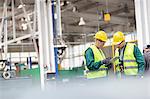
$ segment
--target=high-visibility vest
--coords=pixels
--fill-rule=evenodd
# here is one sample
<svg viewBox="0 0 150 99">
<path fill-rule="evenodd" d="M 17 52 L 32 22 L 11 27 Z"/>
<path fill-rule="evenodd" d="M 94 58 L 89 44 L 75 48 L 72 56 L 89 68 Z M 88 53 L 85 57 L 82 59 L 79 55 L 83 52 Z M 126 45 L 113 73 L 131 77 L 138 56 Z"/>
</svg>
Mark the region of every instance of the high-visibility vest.
<svg viewBox="0 0 150 99">
<path fill-rule="evenodd" d="M 105 65 L 101 65 L 99 69 L 94 71 L 89 70 L 86 65 L 85 68 L 85 74 L 86 78 L 91 79 L 89 78 L 93 78 L 106 77 L 107 76 L 107 72 L 108 68 L 106 67 L 105 66 Z M 105 57 L 105 56 L 101 49 L 98 49 L 95 45 L 91 45 L 90 48 L 92 49 L 94 56 L 94 62 L 98 62 L 106 58 Z M 85 62 L 86 64 L 86 60 L 84 60 Z"/>
<path fill-rule="evenodd" d="M 124 50 L 123 59 L 123 68 L 122 66 L 123 70 L 123 73 L 126 75 L 137 75 L 138 73 L 138 65 L 136 61 L 136 59 L 134 55 L 134 48 L 135 44 L 131 43 L 127 43 L 127 44 Z M 116 72 L 117 74 L 121 72 L 120 66 L 121 66 L 118 58 L 115 62 Z M 115 52 L 115 56 L 118 57 L 119 57 L 119 49 L 117 48 Z"/>
</svg>

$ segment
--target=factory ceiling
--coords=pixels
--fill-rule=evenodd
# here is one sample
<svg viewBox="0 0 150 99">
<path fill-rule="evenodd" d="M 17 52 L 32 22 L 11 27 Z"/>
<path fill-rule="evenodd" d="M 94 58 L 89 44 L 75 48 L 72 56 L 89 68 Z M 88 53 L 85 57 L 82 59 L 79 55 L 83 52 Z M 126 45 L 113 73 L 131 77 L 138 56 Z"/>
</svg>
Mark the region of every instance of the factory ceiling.
<svg viewBox="0 0 150 99">
<path fill-rule="evenodd" d="M 86 41 L 83 39 L 85 36 L 89 39 L 86 39 L 87 42 L 92 41 L 92 37 L 94 34 L 96 32 L 101 29 L 107 32 L 110 37 L 111 37 L 112 32 L 119 31 L 127 32 L 131 32 L 135 31 L 136 28 L 135 23 L 135 13 L 134 0 L 61 0 L 61 21 L 63 39 L 67 42 L 80 42 Z M 20 3 L 21 5 L 20 0 L 14 0 L 14 13 L 15 17 L 16 37 L 18 37 L 23 36 L 31 33 L 27 30 L 29 29 L 24 29 L 22 24 L 24 24 L 26 20 L 24 16 L 25 16 L 23 10 L 19 7 Z M 30 22 L 33 26 L 33 22 L 34 18 L 33 15 L 35 0 L 21 0 L 23 3 L 28 15 L 29 15 L 30 19 Z M 12 33 L 13 29 L 12 20 L 12 14 L 11 1 L 13 0 L 7 0 L 8 22 L 8 39 L 12 39 L 13 37 Z M 0 21 L 1 21 L 3 17 L 3 13 L 2 13 L 4 9 L 3 5 L 5 0 L 0 0 Z M 104 13 L 109 13 L 111 17 L 110 16 L 110 21 L 104 21 Z M 24 43 L 30 43 L 31 46 L 32 41 L 30 38 L 23 40 Z M 78 24 L 81 20 L 85 22 L 84 24 L 80 25 Z M 87 37 L 89 34 L 91 37 Z M 18 45 L 20 44 L 15 43 Z"/>
</svg>

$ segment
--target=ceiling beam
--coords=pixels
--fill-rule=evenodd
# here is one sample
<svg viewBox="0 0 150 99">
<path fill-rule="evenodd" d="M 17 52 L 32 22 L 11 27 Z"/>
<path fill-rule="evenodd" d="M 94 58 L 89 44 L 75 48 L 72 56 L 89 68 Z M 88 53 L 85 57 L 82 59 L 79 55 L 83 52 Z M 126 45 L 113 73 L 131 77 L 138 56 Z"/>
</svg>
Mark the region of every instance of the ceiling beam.
<svg viewBox="0 0 150 99">
<path fill-rule="evenodd" d="M 81 12 L 86 11 L 92 8 L 99 7 L 97 6 L 102 6 L 104 4 L 100 4 L 96 2 L 92 2 L 94 3 L 90 3 L 86 5 L 79 8 L 78 7 L 78 12 Z"/>
<path fill-rule="evenodd" d="M 15 12 L 15 19 L 17 15 L 18 17 L 21 13 L 23 18 L 24 14 L 22 9 L 17 9 L 16 7 Z M 26 6 L 27 13 L 29 11 L 30 12 L 33 8 L 33 6 Z M 12 12 L 9 12 L 8 15 L 7 19 L 10 20 L 12 17 Z M 3 17 L 0 17 L 0 21 L 2 18 Z"/>
<path fill-rule="evenodd" d="M 66 25 L 65 28 L 63 28 L 61 29 L 67 33 L 86 33 L 95 32 L 96 30 L 96 28 L 89 27 L 85 26 L 76 26 L 70 25 Z"/>
<path fill-rule="evenodd" d="M 74 7 L 76 7 L 76 4 L 82 2 L 84 0 L 70 0 L 70 3 L 69 4 L 65 6 L 61 6 L 62 9 L 61 12 L 64 12 L 69 10 L 73 8 Z"/>
<path fill-rule="evenodd" d="M 120 2 L 124 3 L 129 2 L 133 2 L 133 0 L 107 0 L 107 2 L 111 4 L 112 3 L 120 3 Z M 106 3 L 106 0 L 90 0 L 94 2 Z"/>
</svg>

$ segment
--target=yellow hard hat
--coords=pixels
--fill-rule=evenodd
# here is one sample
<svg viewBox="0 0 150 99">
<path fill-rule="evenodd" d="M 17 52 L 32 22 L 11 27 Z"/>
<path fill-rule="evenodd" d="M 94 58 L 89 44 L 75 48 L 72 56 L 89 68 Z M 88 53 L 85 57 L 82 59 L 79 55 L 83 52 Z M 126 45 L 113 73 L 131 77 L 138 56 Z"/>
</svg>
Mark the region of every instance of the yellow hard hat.
<svg viewBox="0 0 150 99">
<path fill-rule="evenodd" d="M 115 45 L 120 43 L 125 40 L 125 38 L 124 34 L 120 31 L 116 32 L 113 36 L 113 44 Z"/>
<path fill-rule="evenodd" d="M 94 38 L 105 42 L 107 41 L 107 34 L 103 31 L 99 31 L 95 34 Z"/>
</svg>

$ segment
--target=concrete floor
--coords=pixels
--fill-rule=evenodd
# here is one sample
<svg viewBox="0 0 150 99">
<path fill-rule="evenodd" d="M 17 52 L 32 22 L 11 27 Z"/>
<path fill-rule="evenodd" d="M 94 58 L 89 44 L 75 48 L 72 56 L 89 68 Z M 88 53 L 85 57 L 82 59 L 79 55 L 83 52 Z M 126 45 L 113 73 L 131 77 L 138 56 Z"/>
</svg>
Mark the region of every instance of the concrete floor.
<svg viewBox="0 0 150 99">
<path fill-rule="evenodd" d="M 24 93 L 30 92 L 28 91 L 32 88 L 33 84 L 31 79 L 27 78 L 21 78 L 13 79 L 15 78 L 8 80 L 4 80 L 2 77 L 0 80 L 0 97 L 1 97 L 0 99 L 22 99 L 22 95 L 26 94 Z"/>
<path fill-rule="evenodd" d="M 139 79 L 129 79 L 117 80 L 111 79 L 95 80 L 75 79 L 64 79 L 57 81 L 47 81 L 45 85 L 46 85 L 45 91 L 41 91 L 40 88 L 40 84 L 39 84 L 31 79 L 29 78 L 18 78 L 7 80 L 0 78 L 0 99 L 150 99 L 150 82 L 149 78 Z"/>
</svg>

